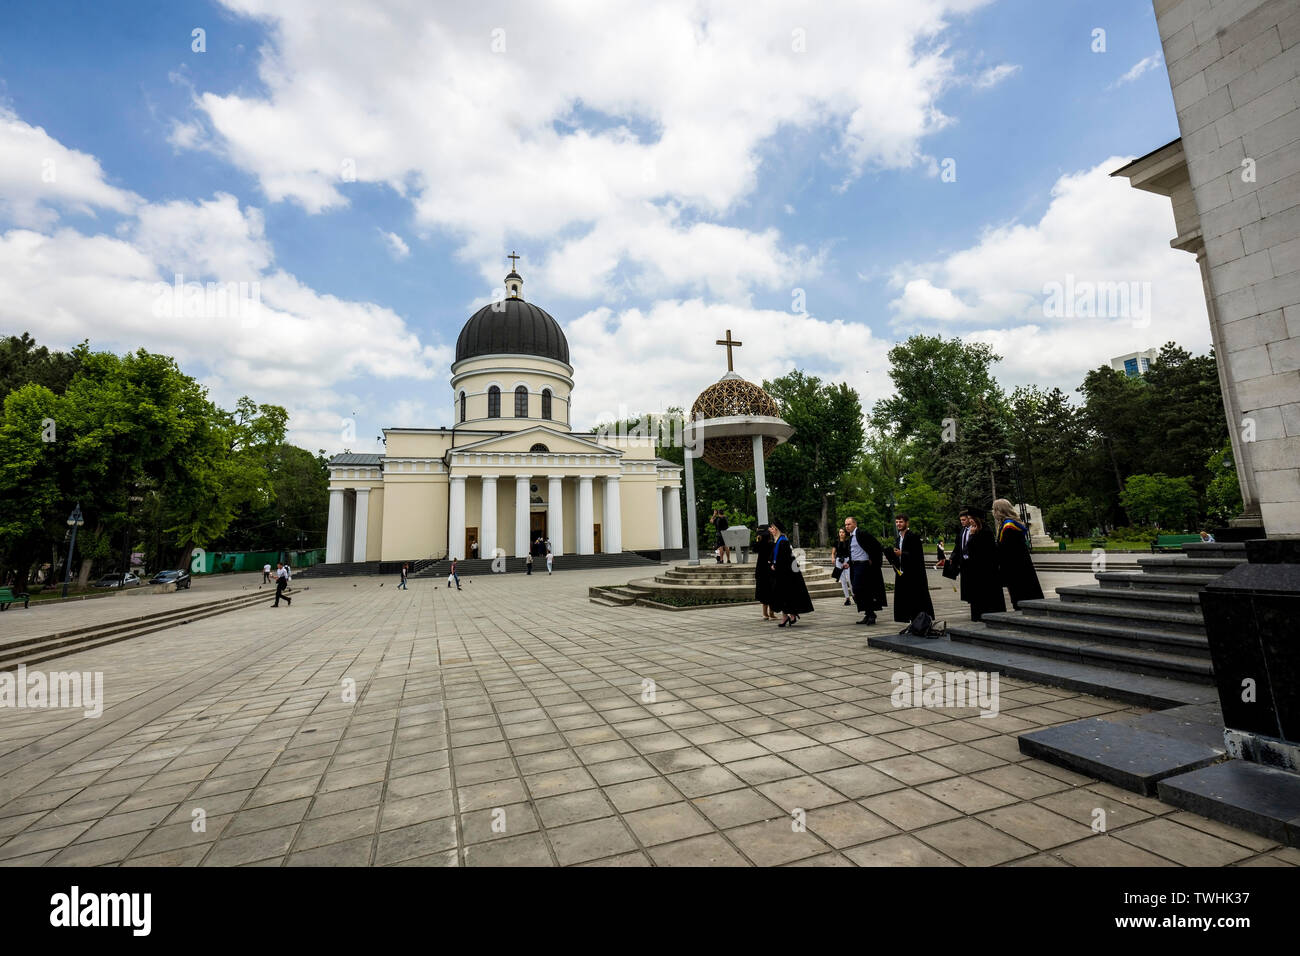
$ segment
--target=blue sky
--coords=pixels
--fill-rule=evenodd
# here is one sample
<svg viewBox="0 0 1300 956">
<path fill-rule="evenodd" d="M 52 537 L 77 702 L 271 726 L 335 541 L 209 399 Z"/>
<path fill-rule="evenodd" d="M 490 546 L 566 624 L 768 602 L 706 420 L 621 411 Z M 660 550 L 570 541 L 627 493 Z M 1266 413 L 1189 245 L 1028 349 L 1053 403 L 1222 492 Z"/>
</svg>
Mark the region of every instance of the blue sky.
<svg viewBox="0 0 1300 956">
<path fill-rule="evenodd" d="M 1002 380 L 1069 387 L 1112 355 L 1172 339 L 1203 351 L 1209 336 L 1193 257 L 1167 249 L 1174 227 L 1166 199 L 1138 193 L 1103 174 L 1179 135 L 1153 14 L 1145 1 L 902 0 L 827 6 L 816 23 L 796 5 L 681 4 L 610 6 L 599 24 L 574 19 L 561 5 L 492 3 L 471 11 L 411 11 L 397 2 L 316 10 L 304 0 L 209 3 L 49 3 L 13 9 L 1 37 L 0 259 L 2 331 L 30 330 L 44 343 L 171 352 L 225 404 L 243 393 L 290 407 L 294 439 L 312 448 L 372 450 L 380 426 L 450 424 L 449 354 L 464 318 L 494 295 L 512 246 L 523 255 L 524 293 L 566 326 L 576 365 L 575 424 L 687 403 L 725 368 L 711 343 L 728 327 L 746 342 L 737 369 L 755 380 L 796 367 L 855 385 L 867 403 L 888 392 L 886 350 L 916 330 L 988 341 L 1007 355 Z M 1066 275 L 1152 284 L 1151 321 L 1062 326 L 1041 318 L 1041 286 Z M 263 309 L 254 324 L 218 316 L 162 321 L 142 313 L 148 288 L 178 271 L 201 281 L 260 281 Z M 348 442 L 340 426 L 355 413 L 358 439 Z M 191 50 L 193 29 L 205 29 L 205 52 Z M 1105 52 L 1092 51 L 1094 28 L 1105 29 Z M 39 175 L 47 158 L 59 169 L 54 183 Z M 955 182 L 938 175 L 946 159 L 955 161 Z M 791 312 L 799 289 L 808 312 Z"/>
</svg>

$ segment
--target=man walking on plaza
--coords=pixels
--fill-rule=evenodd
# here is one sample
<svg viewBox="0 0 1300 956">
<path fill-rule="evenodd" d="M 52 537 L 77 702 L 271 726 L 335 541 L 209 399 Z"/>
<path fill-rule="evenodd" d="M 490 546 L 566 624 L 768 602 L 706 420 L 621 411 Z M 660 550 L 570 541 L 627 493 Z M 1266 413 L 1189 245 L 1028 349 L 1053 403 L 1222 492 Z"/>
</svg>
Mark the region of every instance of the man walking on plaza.
<svg viewBox="0 0 1300 956">
<path fill-rule="evenodd" d="M 896 622 L 909 623 L 923 610 L 933 619 L 934 611 L 928 588 L 926 561 L 920 537 L 908 527 L 908 515 L 899 513 L 895 520 L 897 534 L 892 546 L 884 555 L 895 569 L 894 604 L 894 618 Z"/>
<path fill-rule="evenodd" d="M 552 574 L 553 568 L 553 555 L 551 543 L 548 537 L 544 543 L 546 564 L 548 575 Z"/>
<path fill-rule="evenodd" d="M 400 578 L 399 589 L 410 590 L 407 586 L 408 573 L 409 565 L 404 563 L 402 566 L 400 573 Z"/>
<path fill-rule="evenodd" d="M 845 528 L 848 535 L 850 552 L 848 569 L 851 579 L 851 586 L 857 608 L 865 616 L 857 623 L 871 625 L 876 623 L 876 611 L 885 608 L 887 604 L 884 582 L 881 573 L 884 561 L 882 546 L 874 536 L 859 527 L 855 517 L 846 517 Z"/>
<path fill-rule="evenodd" d="M 283 598 L 287 605 L 291 605 L 291 598 L 284 593 L 289 583 L 290 579 L 287 567 L 282 563 L 278 562 L 276 572 L 276 586 L 275 601 L 272 607 L 278 607 L 279 601 Z"/>
<path fill-rule="evenodd" d="M 270 579 L 271 568 L 269 563 L 265 563 L 262 571 L 263 575 L 263 583 L 269 583 Z"/>
<path fill-rule="evenodd" d="M 449 589 L 454 581 L 457 590 L 462 590 L 458 574 L 458 564 L 457 559 L 453 558 L 451 562 L 447 585 Z"/>
</svg>

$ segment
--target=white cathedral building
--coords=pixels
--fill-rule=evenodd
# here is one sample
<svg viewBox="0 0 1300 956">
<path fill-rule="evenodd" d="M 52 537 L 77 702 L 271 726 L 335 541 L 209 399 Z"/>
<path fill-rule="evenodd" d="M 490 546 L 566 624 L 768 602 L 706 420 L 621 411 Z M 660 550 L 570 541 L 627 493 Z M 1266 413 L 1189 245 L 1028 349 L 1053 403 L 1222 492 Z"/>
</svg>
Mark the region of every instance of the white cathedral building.
<svg viewBox="0 0 1300 956">
<path fill-rule="evenodd" d="M 338 454 L 329 461 L 330 493 L 326 563 L 505 556 L 523 557 L 538 537 L 549 540 L 554 555 L 682 548 L 681 466 L 657 457 L 653 437 L 570 431 L 570 412 L 574 378 L 566 338 L 552 315 L 521 298 L 523 279 L 513 269 L 506 277 L 506 297 L 477 311 L 460 331 L 451 372 L 453 427 L 384 429 L 384 454 Z"/>
</svg>

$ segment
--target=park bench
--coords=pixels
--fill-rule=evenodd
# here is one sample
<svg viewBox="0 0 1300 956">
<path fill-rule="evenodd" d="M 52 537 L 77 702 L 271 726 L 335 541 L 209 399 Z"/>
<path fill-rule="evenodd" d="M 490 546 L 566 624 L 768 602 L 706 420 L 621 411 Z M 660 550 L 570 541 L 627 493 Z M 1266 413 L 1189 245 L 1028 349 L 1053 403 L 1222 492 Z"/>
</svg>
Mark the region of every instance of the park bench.
<svg viewBox="0 0 1300 956">
<path fill-rule="evenodd" d="M 30 597 L 27 593 L 16 594 L 10 587 L 4 587 L 0 589 L 0 611 L 7 610 L 9 604 L 16 603 L 22 601 L 25 609 L 29 607 Z"/>
<path fill-rule="evenodd" d="M 1200 534 L 1159 534 L 1151 546 L 1152 552 L 1165 551 L 1180 551 L 1183 544 L 1201 542 Z"/>
</svg>

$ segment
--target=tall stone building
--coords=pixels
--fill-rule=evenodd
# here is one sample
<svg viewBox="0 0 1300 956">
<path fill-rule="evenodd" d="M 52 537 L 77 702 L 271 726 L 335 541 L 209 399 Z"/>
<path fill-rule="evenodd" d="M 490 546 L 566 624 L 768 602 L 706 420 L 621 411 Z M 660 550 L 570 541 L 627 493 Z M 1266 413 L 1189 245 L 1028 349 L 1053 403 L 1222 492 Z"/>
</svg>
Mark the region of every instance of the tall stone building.
<svg viewBox="0 0 1300 956">
<path fill-rule="evenodd" d="M 1182 139 L 1166 145 L 1119 171 L 1138 187 L 1171 196 L 1179 235 L 1170 244 L 1196 254 L 1200 262 L 1225 403 L 1246 510 L 1240 523 L 1262 525 L 1270 538 L 1300 537 L 1300 0 L 1153 0 Z"/>
</svg>

